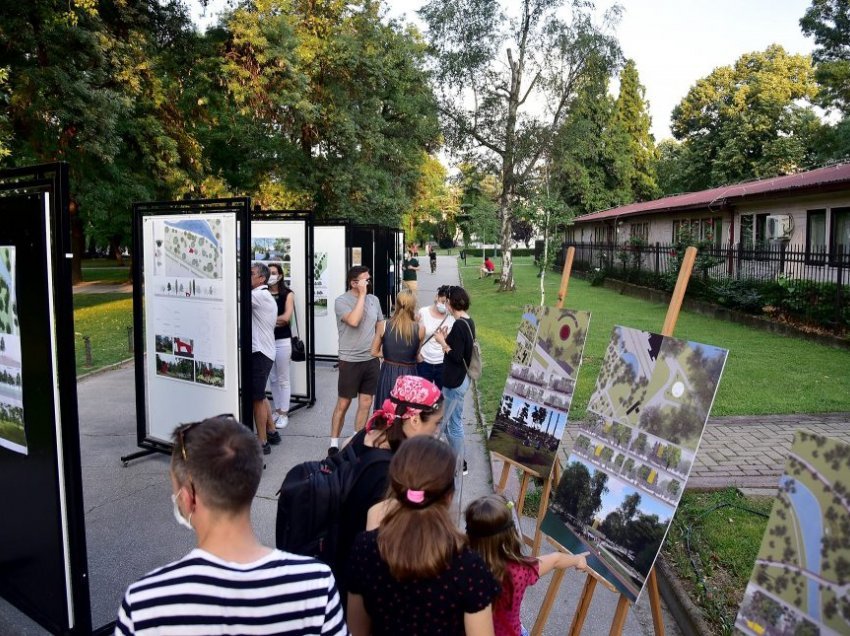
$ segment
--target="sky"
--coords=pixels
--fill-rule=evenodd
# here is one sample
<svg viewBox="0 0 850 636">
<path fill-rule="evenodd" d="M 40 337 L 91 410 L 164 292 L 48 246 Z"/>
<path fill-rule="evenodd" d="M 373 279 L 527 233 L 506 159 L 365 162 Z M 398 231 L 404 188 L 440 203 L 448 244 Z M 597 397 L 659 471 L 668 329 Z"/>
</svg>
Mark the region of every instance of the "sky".
<svg viewBox="0 0 850 636">
<path fill-rule="evenodd" d="M 698 80 L 720 66 L 731 65 L 744 53 L 763 50 L 773 43 L 781 44 L 790 53 L 810 54 L 814 45 L 811 39 L 803 36 L 799 27 L 799 20 L 813 0 L 619 0 L 624 12 L 620 23 L 615 30 L 625 57 L 635 60 L 641 81 L 645 88 L 652 118 L 652 131 L 657 141 L 669 137 L 670 114 L 675 106 Z M 421 25 L 415 12 L 425 0 L 384 0 L 390 16 L 404 19 Z M 203 27 L 228 0 L 210 0 L 206 18 L 200 18 L 198 6 L 194 7 L 197 22 Z M 608 0 L 596 0 L 599 13 L 614 3 Z"/>
</svg>

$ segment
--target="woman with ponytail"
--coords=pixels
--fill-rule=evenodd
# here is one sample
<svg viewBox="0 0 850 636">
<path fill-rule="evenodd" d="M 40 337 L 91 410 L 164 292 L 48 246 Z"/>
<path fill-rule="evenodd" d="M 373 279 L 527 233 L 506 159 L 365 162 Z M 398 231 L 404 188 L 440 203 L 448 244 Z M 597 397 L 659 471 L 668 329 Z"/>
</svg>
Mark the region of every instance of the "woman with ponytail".
<svg viewBox="0 0 850 636">
<path fill-rule="evenodd" d="M 397 379 L 390 395 L 373 414 L 362 431 L 356 434 L 350 442 L 359 460 L 365 462 L 376 456 L 386 456 L 385 461 L 373 461 L 358 477 L 341 506 L 337 554 L 334 562 L 341 567 L 347 562 L 355 537 L 366 528 L 367 515 L 370 508 L 387 496 L 389 461 L 405 440 L 419 436 L 435 436 L 439 430 L 442 414 L 442 393 L 432 382 L 416 376 L 402 376 Z M 335 572 L 341 596 L 344 592 L 344 572 Z"/>
<path fill-rule="evenodd" d="M 351 551 L 348 584 L 348 624 L 353 636 L 424 635 L 493 636 L 491 602 L 499 594 L 499 586 L 481 558 L 468 548 L 465 538 L 450 518 L 449 508 L 454 490 L 455 454 L 448 445 L 432 437 L 422 436 L 406 441 L 394 456 L 389 468 L 390 496 L 396 503 L 383 519 L 379 528 L 358 535 Z"/>
</svg>

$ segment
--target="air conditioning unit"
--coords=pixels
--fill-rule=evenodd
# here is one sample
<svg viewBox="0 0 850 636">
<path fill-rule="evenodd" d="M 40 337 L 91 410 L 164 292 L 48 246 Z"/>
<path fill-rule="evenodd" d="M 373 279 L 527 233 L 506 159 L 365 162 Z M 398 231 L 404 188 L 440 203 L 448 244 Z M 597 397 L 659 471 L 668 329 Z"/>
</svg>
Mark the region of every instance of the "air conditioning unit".
<svg viewBox="0 0 850 636">
<path fill-rule="evenodd" d="M 766 220 L 766 235 L 768 240 L 786 240 L 790 239 L 793 232 L 794 226 L 793 217 L 790 215 L 769 215 Z"/>
</svg>

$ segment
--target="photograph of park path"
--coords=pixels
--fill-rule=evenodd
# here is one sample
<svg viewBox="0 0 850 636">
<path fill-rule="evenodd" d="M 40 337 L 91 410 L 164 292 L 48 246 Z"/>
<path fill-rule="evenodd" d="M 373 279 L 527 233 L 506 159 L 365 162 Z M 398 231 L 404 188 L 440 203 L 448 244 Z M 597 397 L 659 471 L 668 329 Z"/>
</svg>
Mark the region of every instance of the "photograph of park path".
<svg viewBox="0 0 850 636">
<path fill-rule="evenodd" d="M 24 454 L 28 453 L 23 405 L 22 360 L 20 330 L 15 282 L 16 278 L 16 248 L 12 246 L 0 246 L 0 447 Z"/>
<path fill-rule="evenodd" d="M 786 462 L 785 469 L 756 561 L 735 625 L 742 633 L 762 636 L 850 634 L 850 488 L 850 444 L 798 430 Z"/>
<path fill-rule="evenodd" d="M 590 318 L 590 313 L 553 308 L 528 306 L 524 309 L 518 332 L 515 351 L 506 381 L 501 402 L 488 441 L 488 449 L 542 476 L 550 474 L 566 423 Z"/>
<path fill-rule="evenodd" d="M 544 532 L 573 553 L 589 551 L 588 564 L 634 603 L 638 595 L 653 564 L 675 510 L 673 506 L 647 494 L 594 466 L 581 457 L 573 454 L 569 458 L 557 487 L 553 493 L 542 528 Z"/>
</svg>

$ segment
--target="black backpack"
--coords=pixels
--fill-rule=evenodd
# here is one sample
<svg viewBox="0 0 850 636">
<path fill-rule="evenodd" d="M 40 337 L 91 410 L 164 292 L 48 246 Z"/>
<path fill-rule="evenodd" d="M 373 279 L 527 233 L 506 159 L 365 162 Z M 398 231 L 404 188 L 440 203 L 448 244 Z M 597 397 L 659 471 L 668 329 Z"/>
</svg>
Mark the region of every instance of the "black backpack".
<svg viewBox="0 0 850 636">
<path fill-rule="evenodd" d="M 392 456 L 390 452 L 369 453 L 363 458 L 357 456 L 352 442 L 337 454 L 320 461 L 307 461 L 293 467 L 286 475 L 279 491 L 276 522 L 276 547 L 287 552 L 314 557 L 334 568 L 337 551 L 341 506 L 362 474 L 370 467 L 379 463 L 389 462 Z"/>
</svg>

